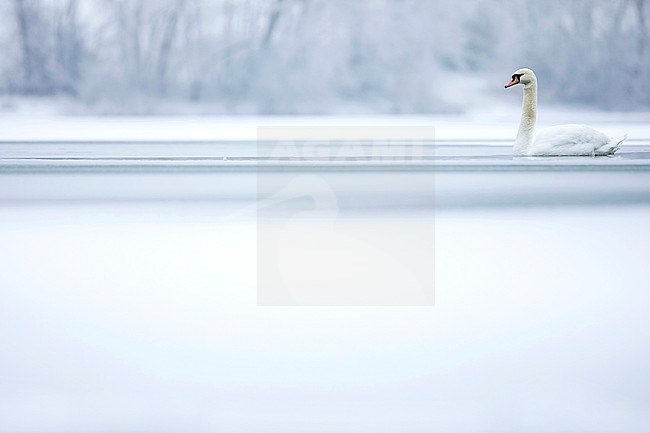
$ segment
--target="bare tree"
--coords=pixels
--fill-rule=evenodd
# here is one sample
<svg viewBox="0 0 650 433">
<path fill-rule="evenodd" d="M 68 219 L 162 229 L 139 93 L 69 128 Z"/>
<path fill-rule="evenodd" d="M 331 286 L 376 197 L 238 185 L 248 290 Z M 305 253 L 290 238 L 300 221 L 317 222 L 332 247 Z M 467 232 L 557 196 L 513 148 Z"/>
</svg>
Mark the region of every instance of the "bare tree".
<svg viewBox="0 0 650 433">
<path fill-rule="evenodd" d="M 263 49 L 269 48 L 268 47 L 275 31 L 282 12 L 283 0 L 275 0 L 271 9 L 271 12 L 268 19 L 268 23 L 262 39 L 261 45 Z"/>
<path fill-rule="evenodd" d="M 22 91 L 28 94 L 50 94 L 54 92 L 52 81 L 48 68 L 46 53 L 49 46 L 49 40 L 46 27 L 47 23 L 43 22 L 38 5 L 28 0 L 14 0 L 14 7 L 21 49 L 23 74 Z"/>
<path fill-rule="evenodd" d="M 580 103 L 609 108 L 650 108 L 650 84 L 637 80 L 617 80 L 622 76 L 643 76 L 650 73 L 649 0 L 468 0 L 462 3 L 455 0 L 379 0 L 352 2 L 344 0 L 54 0 L 13 0 L 0 4 L 0 42 L 4 49 L 0 65 L 0 89 L 36 95 L 50 95 L 61 91 L 88 102 L 105 101 L 124 111 L 157 109 L 159 101 L 180 99 L 212 103 L 225 111 L 289 113 L 342 111 L 353 105 L 371 111 L 398 112 L 445 111 L 451 107 L 441 77 L 446 74 L 470 74 L 475 79 L 492 79 L 492 75 L 523 65 L 534 67 L 544 79 L 544 98 L 558 102 Z M 587 79 L 575 80 L 576 74 Z"/>
<path fill-rule="evenodd" d="M 78 83 L 81 77 L 81 70 L 82 58 L 84 50 L 79 29 L 78 14 L 78 0 L 67 0 L 60 11 L 56 25 L 56 63 L 60 72 L 60 76 L 58 85 L 63 91 L 76 96 L 78 92 Z"/>
<path fill-rule="evenodd" d="M 160 95 L 165 95 L 167 91 L 167 76 L 172 48 L 178 33 L 179 21 L 184 11 L 186 3 L 184 0 L 177 0 L 174 4 L 168 11 L 164 19 L 162 34 L 159 46 L 159 52 L 157 62 L 157 73 L 158 91 Z"/>
</svg>

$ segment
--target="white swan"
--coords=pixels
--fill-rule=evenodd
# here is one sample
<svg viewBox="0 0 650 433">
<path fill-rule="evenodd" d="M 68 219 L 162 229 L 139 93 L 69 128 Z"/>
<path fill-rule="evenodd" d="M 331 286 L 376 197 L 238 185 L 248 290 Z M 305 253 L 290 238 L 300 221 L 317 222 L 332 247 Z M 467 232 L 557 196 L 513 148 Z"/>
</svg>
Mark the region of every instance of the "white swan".
<svg viewBox="0 0 650 433">
<path fill-rule="evenodd" d="M 551 127 L 540 131 L 535 135 L 535 130 L 537 106 L 537 77 L 531 69 L 525 68 L 517 70 L 512 76 L 512 80 L 504 87 L 508 88 L 520 84 L 524 84 L 522 115 L 519 129 L 513 150 L 513 154 L 523 156 L 547 156 L 612 155 L 618 150 L 620 145 L 628 136 L 612 139 L 603 133 L 585 125 L 570 124 Z"/>
</svg>

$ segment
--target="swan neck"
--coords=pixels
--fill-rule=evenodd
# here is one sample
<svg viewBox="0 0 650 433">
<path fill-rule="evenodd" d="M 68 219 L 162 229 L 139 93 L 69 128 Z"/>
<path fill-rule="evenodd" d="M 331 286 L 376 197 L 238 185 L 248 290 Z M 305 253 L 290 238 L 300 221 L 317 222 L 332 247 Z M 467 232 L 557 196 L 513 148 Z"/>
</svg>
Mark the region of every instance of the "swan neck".
<svg viewBox="0 0 650 433">
<path fill-rule="evenodd" d="M 522 114 L 519 129 L 515 143 L 514 152 L 516 154 L 525 154 L 532 146 L 537 115 L 537 86 L 535 82 L 532 82 L 525 87 L 523 93 L 523 99 Z"/>
</svg>

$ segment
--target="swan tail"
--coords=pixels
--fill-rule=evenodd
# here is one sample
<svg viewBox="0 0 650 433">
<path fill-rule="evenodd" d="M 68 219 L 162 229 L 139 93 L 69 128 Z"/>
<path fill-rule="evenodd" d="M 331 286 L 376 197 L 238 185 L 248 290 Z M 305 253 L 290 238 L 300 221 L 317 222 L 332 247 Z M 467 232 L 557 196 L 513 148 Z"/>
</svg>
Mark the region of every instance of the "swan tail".
<svg viewBox="0 0 650 433">
<path fill-rule="evenodd" d="M 607 143 L 597 149 L 596 150 L 597 154 L 602 155 L 612 155 L 619 150 L 620 146 L 623 142 L 623 141 L 627 139 L 627 133 L 624 136 L 612 139 Z"/>
</svg>

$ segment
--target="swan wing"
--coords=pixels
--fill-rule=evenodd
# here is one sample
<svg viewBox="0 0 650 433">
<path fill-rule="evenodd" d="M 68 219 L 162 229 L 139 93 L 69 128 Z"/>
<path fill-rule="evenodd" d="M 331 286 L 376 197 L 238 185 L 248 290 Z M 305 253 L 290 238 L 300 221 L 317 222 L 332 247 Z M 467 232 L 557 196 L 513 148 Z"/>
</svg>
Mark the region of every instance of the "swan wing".
<svg viewBox="0 0 650 433">
<path fill-rule="evenodd" d="M 532 149 L 532 153 L 536 155 L 591 155 L 598 154 L 597 150 L 607 145 L 611 140 L 607 135 L 586 125 L 570 124 L 551 127 L 540 131 L 536 136 Z"/>
</svg>

